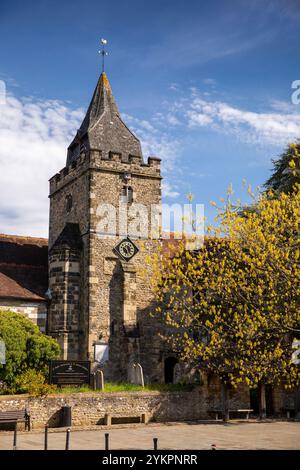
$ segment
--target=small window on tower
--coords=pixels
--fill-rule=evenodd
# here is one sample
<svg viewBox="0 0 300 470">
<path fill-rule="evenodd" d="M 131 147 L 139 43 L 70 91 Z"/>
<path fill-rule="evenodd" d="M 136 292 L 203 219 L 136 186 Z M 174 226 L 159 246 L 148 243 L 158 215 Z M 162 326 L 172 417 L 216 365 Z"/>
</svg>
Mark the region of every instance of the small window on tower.
<svg viewBox="0 0 300 470">
<path fill-rule="evenodd" d="M 68 214 L 71 211 L 73 203 L 72 197 L 73 196 L 69 194 L 69 195 L 66 196 L 66 210 Z"/>
<path fill-rule="evenodd" d="M 127 198 L 128 203 L 132 203 L 133 201 L 133 189 L 130 187 L 128 187 Z"/>
<path fill-rule="evenodd" d="M 121 191 L 121 194 L 120 199 L 122 203 L 127 203 L 127 187 L 123 187 Z"/>
<path fill-rule="evenodd" d="M 124 186 L 122 189 L 121 193 L 121 197 L 120 198 L 122 203 L 132 203 L 133 201 L 133 189 L 130 187 Z"/>
</svg>

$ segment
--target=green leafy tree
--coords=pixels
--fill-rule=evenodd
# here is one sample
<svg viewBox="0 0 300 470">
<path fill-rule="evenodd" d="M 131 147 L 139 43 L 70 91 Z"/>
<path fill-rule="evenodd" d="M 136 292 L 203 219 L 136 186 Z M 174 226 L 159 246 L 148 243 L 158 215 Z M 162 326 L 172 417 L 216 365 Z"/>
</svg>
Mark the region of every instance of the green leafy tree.
<svg viewBox="0 0 300 470">
<path fill-rule="evenodd" d="M 300 184 L 300 143 L 292 143 L 287 148 L 277 160 L 273 160 L 274 167 L 273 172 L 270 178 L 266 181 L 265 186 L 266 190 L 271 190 L 277 193 L 283 192 L 288 193 L 292 191 L 296 183 Z"/>
<path fill-rule="evenodd" d="M 52 338 L 41 333 L 38 327 L 31 321 L 21 314 L 10 311 L 0 310 L 0 338 L 4 341 L 6 349 L 6 365 L 0 365 L 0 379 L 10 391 L 17 391 L 20 376 L 31 369 L 41 373 L 45 378 L 48 371 L 48 362 L 59 357 L 60 349 L 58 343 Z"/>
</svg>

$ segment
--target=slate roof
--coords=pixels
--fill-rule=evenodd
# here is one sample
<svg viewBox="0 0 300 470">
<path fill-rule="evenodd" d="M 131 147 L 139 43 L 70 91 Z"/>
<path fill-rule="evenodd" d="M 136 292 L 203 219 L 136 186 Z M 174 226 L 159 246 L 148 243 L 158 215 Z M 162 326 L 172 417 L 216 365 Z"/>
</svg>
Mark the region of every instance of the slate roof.
<svg viewBox="0 0 300 470">
<path fill-rule="evenodd" d="M 74 139 L 68 148 L 67 165 L 69 165 L 79 157 L 80 153 L 80 149 L 96 149 L 102 151 L 102 158 L 109 158 L 109 152 L 120 153 L 124 161 L 131 155 L 143 157 L 139 139 L 133 134 L 125 124 L 122 119 L 115 101 L 112 92 L 108 79 L 103 71 L 98 81 L 90 104 L 85 117 Z"/>
<path fill-rule="evenodd" d="M 45 300 L 45 293 L 48 287 L 48 239 L 40 238 L 0 234 L 0 298 L 13 299 L 21 299 L 30 301 L 39 300 Z"/>
<path fill-rule="evenodd" d="M 81 250 L 82 246 L 82 240 L 80 231 L 79 226 L 79 224 L 73 223 L 67 223 L 58 237 L 51 248 L 50 252 L 51 251 L 56 247 L 66 246 L 67 247 L 71 249 L 77 250 Z"/>
</svg>

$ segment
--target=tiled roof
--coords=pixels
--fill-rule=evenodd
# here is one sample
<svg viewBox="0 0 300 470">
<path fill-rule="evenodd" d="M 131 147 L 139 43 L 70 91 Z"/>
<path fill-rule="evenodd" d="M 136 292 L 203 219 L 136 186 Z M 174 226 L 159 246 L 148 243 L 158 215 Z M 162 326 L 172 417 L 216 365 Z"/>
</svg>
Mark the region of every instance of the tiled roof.
<svg viewBox="0 0 300 470">
<path fill-rule="evenodd" d="M 0 234 L 0 297 L 5 298 L 13 298 L 31 300 L 45 300 L 45 293 L 48 287 L 48 239 L 40 238 Z"/>
</svg>

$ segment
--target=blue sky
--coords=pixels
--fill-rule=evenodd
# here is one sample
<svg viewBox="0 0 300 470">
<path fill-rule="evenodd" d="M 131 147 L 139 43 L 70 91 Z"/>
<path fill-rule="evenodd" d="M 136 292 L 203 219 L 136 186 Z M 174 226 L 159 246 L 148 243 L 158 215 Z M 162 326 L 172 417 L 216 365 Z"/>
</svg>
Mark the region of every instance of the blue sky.
<svg viewBox="0 0 300 470">
<path fill-rule="evenodd" d="M 263 183 L 269 175 L 272 157 L 279 155 L 286 143 L 300 136 L 300 107 L 291 103 L 291 83 L 299 78 L 300 4 L 298 0 L 243 0 L 177 1 L 80 1 L 32 0 L 27 2 L 2 0 L 0 7 L 0 79 L 7 85 L 7 105 L 0 105 L 0 232 L 47 236 L 48 200 L 48 178 L 65 164 L 67 146 L 87 107 L 100 71 L 99 41 L 102 36 L 109 40 L 106 70 L 115 96 L 125 120 L 142 140 L 145 155 L 156 154 L 164 160 L 164 202 L 185 202 L 186 193 L 193 192 L 197 203 L 204 203 L 207 215 L 212 213 L 208 202 L 223 196 L 229 183 L 233 185 L 237 197 L 243 195 L 242 182 L 244 178 L 254 187 Z"/>
</svg>

